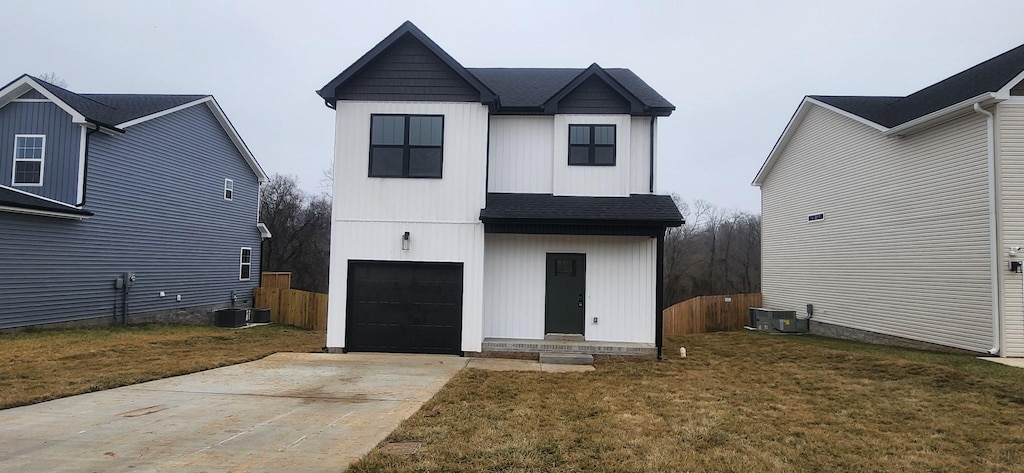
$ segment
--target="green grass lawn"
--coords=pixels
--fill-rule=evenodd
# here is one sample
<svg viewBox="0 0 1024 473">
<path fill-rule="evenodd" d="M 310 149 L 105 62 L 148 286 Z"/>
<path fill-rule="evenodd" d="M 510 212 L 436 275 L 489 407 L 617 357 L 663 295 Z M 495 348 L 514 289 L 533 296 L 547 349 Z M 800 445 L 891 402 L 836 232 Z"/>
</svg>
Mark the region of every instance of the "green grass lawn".
<svg viewBox="0 0 1024 473">
<path fill-rule="evenodd" d="M 743 331 L 679 337 L 667 343 L 666 354 L 677 354 L 679 345 L 687 347 L 689 358 L 668 357 L 665 362 L 600 360 L 594 373 L 567 373 L 463 371 L 388 438 L 386 442 L 424 442 L 418 453 L 408 456 L 387 454 L 377 448 L 350 468 L 349 472 L 494 471 L 524 472 L 545 471 L 594 472 L 642 471 L 827 472 L 874 471 L 1024 471 L 1024 369 L 1007 367 L 968 356 L 931 353 L 806 336 L 776 336 Z"/>
<path fill-rule="evenodd" d="M 319 352 L 325 341 L 325 333 L 275 325 L 236 330 L 201 326 L 154 325 L 65 330 L 42 330 L 0 334 L 0 408 L 6 408 L 199 371 L 254 360 L 276 352 Z"/>
</svg>

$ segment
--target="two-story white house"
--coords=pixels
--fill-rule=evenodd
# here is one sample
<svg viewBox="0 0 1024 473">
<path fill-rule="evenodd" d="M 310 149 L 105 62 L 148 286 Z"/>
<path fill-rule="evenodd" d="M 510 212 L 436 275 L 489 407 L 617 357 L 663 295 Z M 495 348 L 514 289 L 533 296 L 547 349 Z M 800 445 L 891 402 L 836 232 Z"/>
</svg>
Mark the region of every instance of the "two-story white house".
<svg viewBox="0 0 1024 473">
<path fill-rule="evenodd" d="M 662 256 L 664 229 L 684 223 L 670 196 L 655 194 L 657 118 L 670 115 L 675 107 L 628 69 L 603 69 L 595 64 L 586 69 L 466 69 L 408 21 L 317 92 L 336 113 L 335 177 L 327 347 L 335 351 L 369 351 L 461 354 L 492 351 L 537 352 L 559 339 L 561 350 L 596 353 L 660 355 Z"/>
</svg>

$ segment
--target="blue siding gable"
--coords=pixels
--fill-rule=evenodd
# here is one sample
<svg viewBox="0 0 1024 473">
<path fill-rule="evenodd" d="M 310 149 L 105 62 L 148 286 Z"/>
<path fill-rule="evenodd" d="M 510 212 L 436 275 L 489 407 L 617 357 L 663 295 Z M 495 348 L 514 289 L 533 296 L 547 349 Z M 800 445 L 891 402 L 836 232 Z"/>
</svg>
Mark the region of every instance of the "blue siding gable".
<svg viewBox="0 0 1024 473">
<path fill-rule="evenodd" d="M 6 244 L 0 258 L 0 328 L 118 316 L 124 305 L 120 294 L 113 281 L 125 272 L 135 272 L 138 278 L 130 293 L 129 308 L 132 314 L 217 304 L 230 304 L 232 292 L 238 291 L 240 299 L 249 299 L 259 279 L 260 236 L 256 227 L 259 183 L 256 176 L 206 104 L 200 104 L 126 128 L 125 134 L 91 134 L 85 208 L 96 215 L 81 221 L 0 213 L 0 236 Z M 239 281 L 239 248 L 252 248 L 251 280 Z M 230 202 L 223 198 L 224 178 L 233 179 L 234 196 Z"/>
<path fill-rule="evenodd" d="M 52 102 L 12 102 L 0 109 L 0 185 L 11 186 L 24 191 L 77 206 L 78 182 L 78 171 L 80 155 L 81 126 L 73 123 L 70 115 Z M 15 136 L 19 134 L 37 134 L 46 136 L 43 169 L 43 186 L 12 186 L 13 173 Z"/>
</svg>

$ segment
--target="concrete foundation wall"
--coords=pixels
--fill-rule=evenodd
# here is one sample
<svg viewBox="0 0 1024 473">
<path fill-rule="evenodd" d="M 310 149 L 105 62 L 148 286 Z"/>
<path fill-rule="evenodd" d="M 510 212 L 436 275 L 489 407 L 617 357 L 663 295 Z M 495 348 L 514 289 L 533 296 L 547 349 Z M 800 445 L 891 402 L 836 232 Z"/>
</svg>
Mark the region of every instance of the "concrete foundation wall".
<svg viewBox="0 0 1024 473">
<path fill-rule="evenodd" d="M 810 320 L 810 333 L 816 335 L 875 344 L 942 352 L 961 354 L 978 354 L 980 353 L 961 349 L 879 333 Z"/>
</svg>

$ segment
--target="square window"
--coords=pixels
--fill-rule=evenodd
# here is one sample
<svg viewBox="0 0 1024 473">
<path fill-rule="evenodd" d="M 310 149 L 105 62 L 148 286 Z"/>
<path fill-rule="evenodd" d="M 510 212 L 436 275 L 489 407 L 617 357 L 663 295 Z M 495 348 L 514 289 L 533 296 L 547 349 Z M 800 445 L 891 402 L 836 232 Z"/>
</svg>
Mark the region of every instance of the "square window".
<svg viewBox="0 0 1024 473">
<path fill-rule="evenodd" d="M 568 165 L 599 166 L 614 166 L 616 151 L 616 125 L 569 125 L 569 142 Z"/>
<path fill-rule="evenodd" d="M 440 148 L 411 148 L 409 158 L 409 177 L 441 177 L 442 165 L 442 154 Z"/>
<path fill-rule="evenodd" d="M 369 177 L 420 178 L 441 178 L 443 163 L 443 116 L 427 115 L 371 115 L 371 128 Z"/>
<path fill-rule="evenodd" d="M 555 272 L 556 276 L 576 276 L 575 261 L 570 259 L 556 259 Z"/>
<path fill-rule="evenodd" d="M 370 176 L 377 177 L 403 177 L 403 149 L 394 147 L 378 147 L 372 149 L 370 172 Z"/>
</svg>

